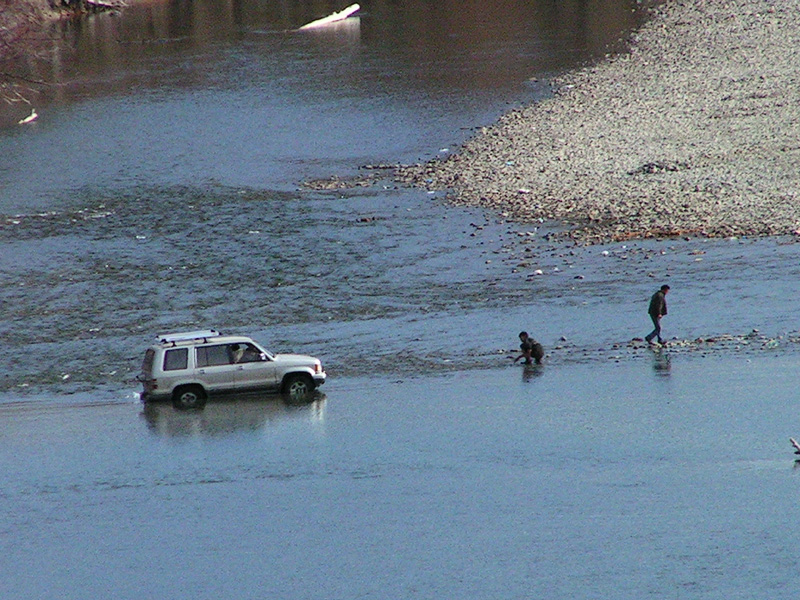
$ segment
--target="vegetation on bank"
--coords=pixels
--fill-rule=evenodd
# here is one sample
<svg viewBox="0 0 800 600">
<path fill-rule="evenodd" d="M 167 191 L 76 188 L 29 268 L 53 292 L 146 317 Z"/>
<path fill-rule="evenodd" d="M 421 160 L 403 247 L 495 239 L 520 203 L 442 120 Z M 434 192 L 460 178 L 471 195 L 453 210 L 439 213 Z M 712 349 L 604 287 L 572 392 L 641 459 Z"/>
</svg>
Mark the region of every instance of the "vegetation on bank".
<svg viewBox="0 0 800 600">
<path fill-rule="evenodd" d="M 78 18 L 100 11 L 119 8 L 125 4 L 120 0 L 0 0 L 0 98 L 6 102 L 28 102 L 27 97 L 39 86 L 47 83 L 38 79 L 32 69 L 32 65 L 38 57 L 44 56 L 50 36 L 50 28 L 57 20 L 67 18 Z"/>
<path fill-rule="evenodd" d="M 41 36 L 44 25 L 50 20 L 58 16 L 58 11 L 51 7 L 48 0 L 0 0 L 0 62 L 4 65 L 11 61 L 22 58 L 26 53 L 31 43 Z"/>
</svg>

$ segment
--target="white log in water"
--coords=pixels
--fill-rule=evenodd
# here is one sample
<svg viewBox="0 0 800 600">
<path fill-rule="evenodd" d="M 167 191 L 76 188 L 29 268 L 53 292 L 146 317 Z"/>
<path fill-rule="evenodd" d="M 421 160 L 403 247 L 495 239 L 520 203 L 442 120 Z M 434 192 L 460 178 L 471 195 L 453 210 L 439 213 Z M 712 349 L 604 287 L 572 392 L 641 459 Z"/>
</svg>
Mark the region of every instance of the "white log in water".
<svg viewBox="0 0 800 600">
<path fill-rule="evenodd" d="M 36 108 L 32 108 L 30 115 L 18 121 L 18 124 L 25 124 L 30 123 L 37 119 L 38 115 L 35 109 Z"/>
<path fill-rule="evenodd" d="M 299 30 L 304 30 L 323 26 L 343 20 L 349 17 L 360 9 L 360 4 L 354 4 L 338 12 L 336 12 L 328 16 L 309 23 L 299 28 Z"/>
</svg>

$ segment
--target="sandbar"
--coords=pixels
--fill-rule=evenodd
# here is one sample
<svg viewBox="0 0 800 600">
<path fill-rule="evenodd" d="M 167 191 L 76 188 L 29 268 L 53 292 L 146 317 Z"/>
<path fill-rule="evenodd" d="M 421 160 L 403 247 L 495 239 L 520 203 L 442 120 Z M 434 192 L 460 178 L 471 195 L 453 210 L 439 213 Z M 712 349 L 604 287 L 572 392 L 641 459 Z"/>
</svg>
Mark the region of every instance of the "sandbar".
<svg viewBox="0 0 800 600">
<path fill-rule="evenodd" d="M 669 0 L 653 10 L 652 18 L 630 38 L 627 50 L 552 80 L 552 94 L 541 102 L 508 112 L 494 125 L 482 129 L 449 158 L 400 169 L 398 178 L 432 189 L 448 189 L 453 202 L 505 212 L 520 222 L 544 219 L 568 224 L 565 235 L 583 243 L 689 235 L 712 237 L 786 235 L 800 235 L 798 200 L 800 168 L 800 0 L 745 0 L 685 2 Z"/>
</svg>

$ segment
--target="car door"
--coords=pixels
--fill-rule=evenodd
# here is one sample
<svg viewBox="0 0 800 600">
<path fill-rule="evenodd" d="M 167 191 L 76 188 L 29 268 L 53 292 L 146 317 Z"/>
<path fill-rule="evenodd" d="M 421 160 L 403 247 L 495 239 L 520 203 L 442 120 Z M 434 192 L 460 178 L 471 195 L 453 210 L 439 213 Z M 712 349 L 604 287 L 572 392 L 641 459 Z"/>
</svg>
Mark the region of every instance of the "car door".
<svg viewBox="0 0 800 600">
<path fill-rule="evenodd" d="M 256 389 L 274 389 L 278 387 L 277 368 L 275 363 L 268 355 L 251 343 L 240 344 L 242 352 L 237 355 L 236 385 L 237 389 L 245 390 Z"/>
<path fill-rule="evenodd" d="M 196 364 L 195 375 L 208 391 L 215 392 L 231 391 L 235 389 L 237 365 L 233 363 L 233 359 L 229 348 L 230 344 L 215 344 L 196 347 Z"/>
</svg>

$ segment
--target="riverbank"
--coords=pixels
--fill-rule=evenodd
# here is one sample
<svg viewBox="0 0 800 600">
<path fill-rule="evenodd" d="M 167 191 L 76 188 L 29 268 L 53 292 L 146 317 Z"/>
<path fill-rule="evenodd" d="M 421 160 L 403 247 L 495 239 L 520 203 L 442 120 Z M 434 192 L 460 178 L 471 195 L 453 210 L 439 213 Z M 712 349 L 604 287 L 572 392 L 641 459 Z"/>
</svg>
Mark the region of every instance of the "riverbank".
<svg viewBox="0 0 800 600">
<path fill-rule="evenodd" d="M 726 3 L 669 1 L 655 12 L 654 17 L 631 39 L 630 51 L 553 81 L 554 96 L 538 104 L 510 112 L 447 159 L 400 169 L 399 178 L 432 189 L 450 189 L 453 202 L 505 212 L 521 222 L 542 219 L 566 222 L 570 227 L 566 235 L 583 242 L 686 235 L 719 236 L 800 234 L 800 212 L 797 204 L 800 187 L 798 125 L 800 121 L 800 88 L 796 66 L 800 57 L 800 0 L 776 3 L 765 0 L 734 0 Z"/>
<path fill-rule="evenodd" d="M 5 91 L 6 95 L 23 97 L 14 93 L 14 86 L 21 84 L 43 84 L 29 72 L 32 60 L 44 54 L 52 41 L 50 29 L 53 23 L 62 18 L 77 18 L 84 15 L 123 8 L 127 4 L 122 0 L 24 0 L 6 0 L 0 13 L 0 94 Z"/>
<path fill-rule="evenodd" d="M 30 50 L 30 43 L 41 42 L 46 32 L 43 30 L 50 22 L 61 17 L 71 17 L 108 10 L 121 9 L 128 4 L 123 0 L 6 0 L 0 13 L 0 62 L 25 56 Z"/>
<path fill-rule="evenodd" d="M 47 0 L 9 0 L 3 3 L 3 8 L 0 12 L 0 66 L 5 65 L 21 58 L 38 49 L 38 42 L 43 36 L 42 29 L 46 23 L 58 17 L 58 12 L 51 8 Z M 6 69 L 3 69 L 2 77 L 7 77 Z"/>
</svg>

